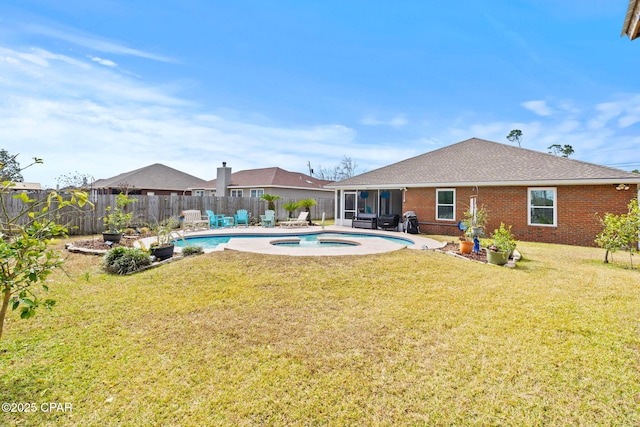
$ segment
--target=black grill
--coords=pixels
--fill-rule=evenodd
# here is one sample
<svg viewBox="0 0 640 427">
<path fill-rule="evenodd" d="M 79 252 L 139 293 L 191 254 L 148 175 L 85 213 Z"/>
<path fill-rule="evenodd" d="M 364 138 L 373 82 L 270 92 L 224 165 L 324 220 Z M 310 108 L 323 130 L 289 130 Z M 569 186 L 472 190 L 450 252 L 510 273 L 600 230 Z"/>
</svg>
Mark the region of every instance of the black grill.
<svg viewBox="0 0 640 427">
<path fill-rule="evenodd" d="M 379 216 L 378 221 L 378 227 L 382 229 L 387 230 L 397 229 L 399 223 L 400 217 L 398 214 L 384 214 Z"/>
</svg>

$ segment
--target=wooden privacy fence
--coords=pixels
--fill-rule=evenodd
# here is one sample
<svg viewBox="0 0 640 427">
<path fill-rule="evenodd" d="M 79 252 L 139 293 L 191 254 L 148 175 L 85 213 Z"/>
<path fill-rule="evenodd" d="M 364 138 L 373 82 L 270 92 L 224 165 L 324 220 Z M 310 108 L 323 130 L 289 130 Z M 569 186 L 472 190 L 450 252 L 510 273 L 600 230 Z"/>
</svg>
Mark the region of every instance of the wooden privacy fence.
<svg viewBox="0 0 640 427">
<path fill-rule="evenodd" d="M 125 208 L 126 212 L 134 212 L 132 224 L 139 226 L 161 222 L 169 218 L 177 218 L 182 211 L 192 209 L 200 210 L 204 216 L 206 210 L 211 210 L 215 213 L 231 216 L 241 209 L 246 209 L 250 216 L 257 217 L 264 214 L 267 207 L 267 202 L 259 198 L 200 196 L 191 196 L 135 195 L 129 197 L 138 200 Z M 116 195 L 97 195 L 90 198 L 94 208 L 87 206 L 80 209 L 76 207 L 65 207 L 60 212 L 59 223 L 68 225 L 70 234 L 76 235 L 100 234 L 104 229 L 104 223 L 102 219 L 105 215 L 107 206 L 116 207 Z M 315 199 L 317 204 L 310 208 L 311 218 L 315 220 L 320 220 L 324 212 L 326 219 L 334 219 L 334 199 Z M 3 194 L 9 215 L 15 215 L 24 207 L 23 202 L 9 194 Z M 299 201 L 296 199 L 281 199 L 276 201 L 276 220 L 285 220 L 289 213 L 281 207 L 285 204 Z M 43 199 L 47 197 L 47 193 L 30 194 L 32 199 Z M 301 212 L 305 208 L 299 208 L 296 212 Z"/>
</svg>

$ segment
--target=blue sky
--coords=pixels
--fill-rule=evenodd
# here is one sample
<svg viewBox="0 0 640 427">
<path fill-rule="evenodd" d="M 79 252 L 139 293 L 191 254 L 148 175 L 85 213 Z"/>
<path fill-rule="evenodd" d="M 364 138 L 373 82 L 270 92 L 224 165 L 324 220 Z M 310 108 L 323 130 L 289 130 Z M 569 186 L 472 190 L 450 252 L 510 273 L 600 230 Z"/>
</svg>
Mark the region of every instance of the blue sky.
<svg viewBox="0 0 640 427">
<path fill-rule="evenodd" d="M 506 143 L 509 130 L 522 129 L 522 147 L 545 152 L 550 144 L 571 144 L 575 151 L 572 158 L 628 170 L 640 168 L 640 42 L 620 37 L 628 0 L 498 0 L 486 2 L 418 0 L 282 1 L 156 0 L 2 0 L 0 12 L 0 145 L 26 165 L 32 157 L 42 157 L 46 163 L 24 171 L 24 180 L 54 186 L 59 176 L 76 172 L 103 178 L 160 162 L 207 180 L 215 178 L 216 168 L 224 161 L 235 170 L 278 166 L 288 170 L 307 172 L 307 161 L 316 169 L 335 167 L 345 155 L 356 161 L 358 174 L 473 137 Z"/>
</svg>

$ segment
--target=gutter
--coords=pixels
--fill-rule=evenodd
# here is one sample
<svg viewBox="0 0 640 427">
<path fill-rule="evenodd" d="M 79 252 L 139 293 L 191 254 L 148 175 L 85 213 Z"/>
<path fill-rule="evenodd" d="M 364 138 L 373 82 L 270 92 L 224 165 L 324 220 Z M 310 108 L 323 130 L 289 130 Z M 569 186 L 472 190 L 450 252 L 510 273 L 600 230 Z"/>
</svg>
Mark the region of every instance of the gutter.
<svg viewBox="0 0 640 427">
<path fill-rule="evenodd" d="M 388 189 L 418 188 L 455 187 L 472 187 L 476 186 L 489 187 L 535 186 L 556 186 L 579 185 L 611 185 L 623 183 L 640 185 L 640 174 L 637 178 L 611 178 L 595 180 L 574 179 L 570 180 L 533 180 L 511 181 L 464 182 L 438 182 L 419 183 L 367 184 L 338 186 L 325 186 L 335 190 L 365 190 Z"/>
</svg>

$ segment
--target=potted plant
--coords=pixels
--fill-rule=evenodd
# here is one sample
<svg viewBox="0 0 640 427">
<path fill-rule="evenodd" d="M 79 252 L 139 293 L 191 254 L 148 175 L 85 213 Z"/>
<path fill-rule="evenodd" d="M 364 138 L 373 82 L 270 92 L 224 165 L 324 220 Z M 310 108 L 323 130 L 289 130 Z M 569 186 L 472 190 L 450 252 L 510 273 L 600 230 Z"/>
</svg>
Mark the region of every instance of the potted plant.
<svg viewBox="0 0 640 427">
<path fill-rule="evenodd" d="M 474 243 L 472 238 L 470 238 L 467 234 L 468 229 L 465 229 L 459 239 L 460 241 L 459 249 L 461 253 L 465 254 L 469 254 L 472 252 Z"/>
<path fill-rule="evenodd" d="M 487 223 L 489 218 L 487 209 L 483 206 L 475 209 L 475 212 L 470 208 L 465 211 L 462 221 L 465 225 L 466 235 L 472 238 L 475 236 L 481 237 L 484 236 L 484 228 Z"/>
<path fill-rule="evenodd" d="M 121 193 L 116 196 L 116 207 L 108 206 L 105 209 L 107 213 L 103 219 L 106 229 L 103 233 L 103 240 L 116 243 L 120 241 L 123 232 L 126 226 L 130 223 L 133 216 L 133 212 L 125 213 L 126 207 L 129 204 L 137 201 L 137 199 L 131 199 L 126 195 Z"/>
<path fill-rule="evenodd" d="M 151 255 L 155 256 L 157 260 L 164 260 L 172 257 L 174 253 L 173 234 L 175 229 L 179 226 L 179 222 L 175 218 L 171 218 L 163 222 L 154 224 L 150 226 L 152 235 L 155 235 L 155 241 L 150 244 L 150 251 Z"/>
<path fill-rule="evenodd" d="M 511 226 L 506 227 L 502 222 L 500 227 L 494 231 L 491 237 L 491 243 L 487 250 L 487 262 L 498 265 L 502 265 L 506 264 L 516 247 L 516 242 L 511 232 Z"/>
</svg>

